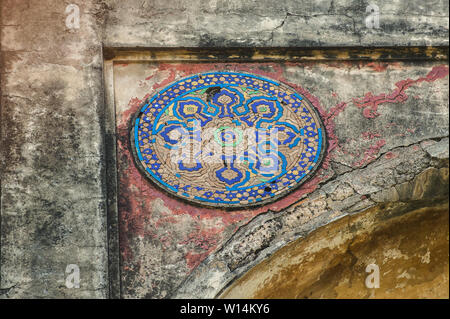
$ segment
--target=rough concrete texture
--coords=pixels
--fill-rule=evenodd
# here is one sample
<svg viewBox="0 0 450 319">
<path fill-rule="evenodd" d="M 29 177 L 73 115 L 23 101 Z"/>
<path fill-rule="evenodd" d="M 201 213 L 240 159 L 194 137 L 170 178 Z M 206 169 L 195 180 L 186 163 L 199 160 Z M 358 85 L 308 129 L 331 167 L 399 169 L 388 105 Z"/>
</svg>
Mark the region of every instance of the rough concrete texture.
<svg viewBox="0 0 450 319">
<path fill-rule="evenodd" d="M 103 129 L 102 44 L 107 47 L 248 47 L 263 46 L 288 47 L 448 45 L 448 1 L 377 1 L 380 8 L 380 29 L 370 30 L 365 27 L 367 1 L 205 1 L 111 1 L 91 0 L 63 2 L 54 0 L 1 0 L 0 5 L 1 48 L 0 155 L 0 214 L 1 218 L 0 298 L 108 297 L 108 259 Z M 192 222 L 192 216 L 203 213 L 194 209 L 178 215 L 177 229 L 167 218 L 158 231 L 153 242 L 131 230 L 121 238 L 133 238 L 134 261 L 144 262 L 143 267 L 134 272 L 125 272 L 123 297 L 215 297 L 236 278 L 284 245 L 344 216 L 357 213 L 384 202 L 410 202 L 414 196 L 422 196 L 420 187 L 408 184 L 423 172 L 448 166 L 448 65 L 435 62 L 385 63 L 322 63 L 270 65 L 256 72 L 294 84 L 305 90 L 320 108 L 329 133 L 329 155 L 320 175 L 279 206 L 246 213 L 227 229 L 210 235 L 205 245 L 200 222 Z M 151 202 L 148 210 L 156 217 L 173 217 L 178 204 L 162 197 Z M 68 3 L 76 3 L 81 9 L 80 29 L 70 30 L 65 26 L 65 9 Z M 67 264 L 78 264 L 81 271 L 80 289 L 69 289 L 64 285 Z M 176 249 L 154 255 L 148 244 L 162 247 L 167 230 L 181 237 Z M 137 103 L 153 90 L 138 90 L 132 85 L 129 94 L 118 107 L 133 107 L 128 103 L 133 97 Z M 212 228 L 219 228 L 215 222 L 232 218 L 230 212 L 214 212 L 216 218 L 210 219 Z M 168 69 L 142 85 L 161 83 L 171 74 Z M 190 252 L 198 255 L 190 267 L 186 255 Z M 190 228 L 195 236 L 183 243 Z M 150 282 L 142 279 L 152 274 Z"/>
<path fill-rule="evenodd" d="M 6 0 L 1 2 L 2 48 L 1 155 L 1 296 L 17 298 L 107 297 L 107 262 L 105 198 L 104 194 L 101 117 L 103 103 L 101 37 L 101 4 L 89 1 L 84 3 L 80 29 L 71 31 L 64 26 L 66 3 L 59 1 L 24 1 Z M 65 285 L 65 272 L 67 264 L 78 264 L 81 274 L 81 289 L 67 289 Z"/>
<path fill-rule="evenodd" d="M 125 1 L 107 1 L 111 9 L 106 27 L 105 42 L 106 46 L 155 46 L 190 47 L 194 46 L 219 47 L 229 46 L 248 47 L 258 46 L 303 47 L 337 46 L 448 45 L 448 1 L 376 1 L 380 11 L 380 29 L 366 29 L 365 19 L 368 15 L 365 10 L 370 1 L 350 0 L 341 1 L 327 0 L 289 0 L 283 1 L 265 0 L 223 1 L 219 0 L 207 1 L 166 1 L 162 0 L 152 1 L 131 0 Z"/>
</svg>

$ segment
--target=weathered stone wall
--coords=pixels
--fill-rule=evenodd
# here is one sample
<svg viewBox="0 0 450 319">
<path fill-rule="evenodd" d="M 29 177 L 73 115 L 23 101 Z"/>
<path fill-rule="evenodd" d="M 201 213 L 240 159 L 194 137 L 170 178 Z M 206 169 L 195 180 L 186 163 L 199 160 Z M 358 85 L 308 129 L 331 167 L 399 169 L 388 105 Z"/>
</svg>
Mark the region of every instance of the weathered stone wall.
<svg viewBox="0 0 450 319">
<path fill-rule="evenodd" d="M 380 30 L 368 29 L 365 24 L 366 11 L 369 1 L 351 0 L 338 1 L 330 0 L 295 0 L 277 1 L 269 0 L 257 1 L 251 0 L 237 1 L 215 0 L 177 1 L 148 1 L 130 0 L 128 1 L 108 1 L 109 11 L 104 40 L 105 46 L 134 47 L 170 46 L 175 47 L 222 47 L 245 46 L 311 47 L 332 46 L 377 46 L 442 45 L 448 44 L 448 1 L 376 1 L 381 13 Z"/>
<path fill-rule="evenodd" d="M 448 73 L 447 67 L 440 62 L 392 63 L 368 62 L 250 63 L 118 63 L 114 68 L 114 78 L 118 145 L 117 149 L 120 229 L 122 264 L 122 296 L 165 297 L 179 288 L 180 296 L 214 297 L 219 289 L 283 245 L 330 221 L 368 208 L 380 203 L 401 200 L 387 191 L 409 180 L 430 166 L 442 167 L 440 159 L 445 157 L 448 120 L 446 106 L 433 100 L 443 101 L 448 91 L 448 84 L 444 79 Z M 226 69 L 264 75 L 291 85 L 315 103 L 325 122 L 328 140 L 327 154 L 321 168 L 314 177 L 302 187 L 280 200 L 262 207 L 232 211 L 198 208 L 171 198 L 144 180 L 134 164 L 128 144 L 130 114 L 137 112 L 145 96 L 153 89 L 187 74 Z M 425 151 L 430 147 L 436 150 L 435 159 Z M 410 115 L 428 112 L 425 118 Z M 208 256 L 208 260 L 196 268 Z"/>
<path fill-rule="evenodd" d="M 90 0 L 67 2 L 52 0 L 1 0 L 0 5 L 1 48 L 0 155 L 0 233 L 0 297 L 11 298 L 71 297 L 77 298 L 110 296 L 108 265 L 107 199 L 105 169 L 103 60 L 102 47 L 148 48 L 155 47 L 319 47 L 448 45 L 448 1 L 377 1 L 380 11 L 380 29 L 367 29 L 365 23 L 367 1 L 180 1 L 112 1 Z M 281 247 L 347 214 L 354 214 L 383 203 L 408 202 L 420 192 L 420 187 L 407 184 L 431 170 L 442 170 L 448 163 L 448 67 L 447 61 L 389 63 L 337 62 L 266 68 L 266 74 L 305 87 L 322 108 L 324 119 L 331 131 L 328 164 L 321 173 L 321 179 L 307 185 L 287 209 L 266 211 L 221 236 L 220 243 L 199 266 L 192 270 L 175 273 L 160 271 L 171 262 L 154 265 L 159 271 L 148 268 L 144 274 L 153 274 L 156 282 L 170 281 L 164 290 L 139 287 L 136 297 L 216 297 L 231 282 Z M 70 3 L 76 3 L 81 9 L 80 29 L 69 30 L 65 24 L 65 8 Z M 81 271 L 80 289 L 65 288 L 65 269 L 68 264 L 78 264 Z M 170 214 L 161 202 L 154 210 Z M 161 78 L 152 80 L 163 82 L 168 75 L 161 72 Z M 421 198 L 433 198 L 426 192 Z M 130 98 L 144 99 L 143 94 Z"/>
<path fill-rule="evenodd" d="M 1 150 L 1 290 L 3 296 L 36 298 L 53 297 L 107 297 L 107 261 L 105 201 L 103 171 L 103 142 L 101 120 L 103 104 L 102 79 L 102 5 L 93 1 L 80 2 L 82 12 L 80 29 L 71 31 L 65 25 L 67 3 L 60 1 L 24 1 L 6 0 L 1 2 L 2 14 L 2 49 Z M 76 264 L 80 267 L 82 276 L 81 289 L 65 289 L 65 269 L 68 264 Z"/>
<path fill-rule="evenodd" d="M 412 200 L 408 203 L 402 202 L 383 203 L 358 214 L 347 216 L 318 230 L 306 237 L 284 247 L 255 267 L 234 283 L 220 296 L 224 298 L 431 298 L 448 298 L 448 198 L 448 168 L 429 168 L 412 181 L 399 185 L 398 189 L 402 189 L 403 200 Z M 379 267 L 380 275 L 379 289 L 367 289 L 364 282 L 367 276 L 366 267 L 374 264 Z"/>
</svg>

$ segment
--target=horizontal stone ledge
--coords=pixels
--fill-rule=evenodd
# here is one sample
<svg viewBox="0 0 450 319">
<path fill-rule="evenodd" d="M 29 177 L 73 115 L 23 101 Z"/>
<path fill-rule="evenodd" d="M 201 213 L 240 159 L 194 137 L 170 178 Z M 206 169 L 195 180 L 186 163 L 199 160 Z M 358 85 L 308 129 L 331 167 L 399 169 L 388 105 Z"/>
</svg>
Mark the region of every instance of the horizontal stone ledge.
<svg viewBox="0 0 450 319">
<path fill-rule="evenodd" d="M 257 62 L 262 61 L 266 62 L 271 61 L 291 61 L 295 62 L 306 61 L 343 61 L 362 60 L 371 61 L 422 60 L 439 61 L 448 59 L 449 46 L 425 46 L 355 47 L 296 48 L 292 47 L 283 48 L 253 47 L 244 48 L 240 47 L 216 47 L 212 48 L 192 47 L 175 47 L 171 48 L 165 47 L 156 47 L 152 48 L 140 47 L 129 48 L 123 47 L 112 47 L 104 46 L 103 51 L 104 59 L 123 62 L 148 61 L 156 61 L 160 62 L 169 61 L 209 61 L 213 60 L 228 61 L 250 61 Z"/>
</svg>

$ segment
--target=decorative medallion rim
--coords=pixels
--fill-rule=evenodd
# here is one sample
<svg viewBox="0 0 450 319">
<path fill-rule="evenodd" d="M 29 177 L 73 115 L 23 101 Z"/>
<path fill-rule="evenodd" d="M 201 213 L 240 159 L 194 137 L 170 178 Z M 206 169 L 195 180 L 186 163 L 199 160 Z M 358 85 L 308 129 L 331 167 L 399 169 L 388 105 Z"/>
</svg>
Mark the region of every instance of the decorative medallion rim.
<svg viewBox="0 0 450 319">
<path fill-rule="evenodd" d="M 297 190 L 313 177 L 314 177 L 321 166 L 328 146 L 327 143 L 326 128 L 318 110 L 311 100 L 288 84 L 282 80 L 274 79 L 264 75 L 255 74 L 247 71 L 242 72 L 233 70 L 221 69 L 189 74 L 173 81 L 155 91 L 140 104 L 137 111 L 134 112 L 130 118 L 129 131 L 129 144 L 134 162 L 140 174 L 142 174 L 149 183 L 170 197 L 188 204 L 206 208 L 217 208 L 229 210 L 243 210 L 267 205 L 275 202 L 290 195 Z M 310 171 L 303 176 L 296 184 L 291 187 L 285 188 L 281 193 L 266 198 L 259 201 L 243 203 L 211 202 L 201 200 L 194 198 L 188 198 L 168 189 L 165 185 L 151 175 L 140 161 L 136 144 L 136 121 L 143 113 L 144 106 L 150 106 L 151 101 L 179 82 L 198 76 L 208 75 L 213 73 L 234 74 L 238 74 L 252 77 L 284 86 L 296 93 L 307 103 L 309 110 L 314 112 L 321 132 L 319 141 L 320 149 L 316 150 L 319 152 L 315 164 Z"/>
</svg>

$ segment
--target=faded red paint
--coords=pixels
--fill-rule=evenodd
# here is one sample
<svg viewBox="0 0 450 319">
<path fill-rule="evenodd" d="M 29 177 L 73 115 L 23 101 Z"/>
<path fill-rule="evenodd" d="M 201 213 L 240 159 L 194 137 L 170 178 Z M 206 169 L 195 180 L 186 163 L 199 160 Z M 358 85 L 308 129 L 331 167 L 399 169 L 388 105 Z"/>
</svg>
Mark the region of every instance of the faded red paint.
<svg viewBox="0 0 450 319">
<path fill-rule="evenodd" d="M 382 93 L 378 95 L 374 95 L 372 92 L 368 92 L 363 98 L 358 98 L 352 99 L 355 105 L 363 110 L 363 115 L 367 118 L 374 118 L 380 115 L 378 112 L 379 105 L 386 103 L 401 103 L 407 100 L 408 98 L 406 91 L 409 87 L 422 82 L 432 82 L 445 77 L 449 74 L 449 68 L 445 65 L 439 65 L 441 66 L 436 66 L 424 77 L 419 78 L 415 80 L 408 79 L 400 81 L 395 84 L 396 88 L 394 91 L 389 94 Z"/>
<path fill-rule="evenodd" d="M 377 158 L 377 154 L 379 153 L 381 149 L 386 143 L 385 139 L 381 139 L 376 142 L 372 145 L 366 150 L 364 151 L 364 155 L 363 159 L 360 160 L 353 163 L 352 166 L 357 167 L 361 167 L 366 165 L 371 162 L 375 159 Z"/>
<path fill-rule="evenodd" d="M 386 71 L 390 64 L 385 62 L 369 62 L 368 64 L 367 62 L 367 67 L 369 67 L 373 69 L 374 71 L 378 72 L 382 72 Z"/>
<path fill-rule="evenodd" d="M 368 131 L 363 133 L 362 132 L 362 137 L 367 140 L 373 140 L 375 138 L 379 138 L 382 136 L 378 133 Z"/>
<path fill-rule="evenodd" d="M 201 263 L 210 253 L 210 251 L 207 251 L 203 253 L 197 253 L 187 252 L 185 258 L 186 258 L 187 266 L 191 271 Z"/>
<path fill-rule="evenodd" d="M 392 159 L 397 157 L 397 154 L 396 154 L 392 152 L 388 152 L 385 154 L 385 158 L 388 159 Z"/>
</svg>

